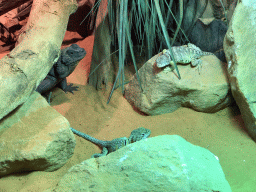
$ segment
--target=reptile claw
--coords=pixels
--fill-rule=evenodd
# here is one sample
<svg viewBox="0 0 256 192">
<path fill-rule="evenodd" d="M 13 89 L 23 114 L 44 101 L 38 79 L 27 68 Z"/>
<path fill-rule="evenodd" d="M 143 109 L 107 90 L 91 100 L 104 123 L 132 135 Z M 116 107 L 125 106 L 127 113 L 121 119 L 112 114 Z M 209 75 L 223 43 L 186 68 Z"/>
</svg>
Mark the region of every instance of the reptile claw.
<svg viewBox="0 0 256 192">
<path fill-rule="evenodd" d="M 76 89 L 79 88 L 78 86 L 73 86 L 73 84 L 72 83 L 68 85 L 67 86 L 64 91 L 66 93 L 69 92 L 73 94 L 75 93 L 73 91 L 79 91 Z M 73 86 L 73 87 L 72 87 Z"/>
</svg>

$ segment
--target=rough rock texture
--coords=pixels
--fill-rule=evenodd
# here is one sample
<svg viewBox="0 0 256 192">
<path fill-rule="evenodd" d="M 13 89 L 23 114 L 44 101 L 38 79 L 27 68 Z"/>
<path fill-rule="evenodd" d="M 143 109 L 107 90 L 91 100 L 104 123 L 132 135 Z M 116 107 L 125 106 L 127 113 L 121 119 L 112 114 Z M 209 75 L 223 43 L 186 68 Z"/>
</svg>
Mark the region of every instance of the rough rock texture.
<svg viewBox="0 0 256 192">
<path fill-rule="evenodd" d="M 17 7 L 23 4 L 28 1 L 31 1 L 29 0 L 17 0 L 13 1 L 7 0 L 0 0 L 0 16 Z"/>
<path fill-rule="evenodd" d="M 18 40 L 20 43 L 8 54 L 0 60 L 0 101 L 0 119 L 1 119 L 27 100 L 32 93 L 49 72 L 53 65 L 58 59 L 61 45 L 64 37 L 67 26 L 69 15 L 76 11 L 77 5 L 76 0 L 63 0 L 59 1 L 45 0 L 34 0 L 29 19 L 25 29 L 20 35 Z"/>
<path fill-rule="evenodd" d="M 86 160 L 81 163 L 74 166 L 68 171 L 60 181 L 55 189 L 50 189 L 46 192 L 55 191 L 55 192 L 86 191 L 108 191 L 117 192 L 150 191 L 155 191 L 160 192 L 164 191 L 195 192 L 203 191 L 208 192 L 218 191 L 223 192 L 231 192 L 231 189 L 227 181 L 220 165 L 217 157 L 208 150 L 191 144 L 181 137 L 176 135 L 164 135 L 143 140 L 122 148 L 104 157 Z"/>
<path fill-rule="evenodd" d="M 256 141 L 256 77 L 255 73 L 256 69 L 256 40 L 255 36 L 256 32 L 256 24 L 255 26 L 256 18 L 256 2 L 253 3 L 249 0 L 244 0 L 243 2 L 238 4 L 236 8 L 228 30 L 224 40 L 224 49 L 228 63 L 228 74 L 231 85 L 231 90 L 236 102 L 240 109 L 243 119 L 251 137 Z"/>
<path fill-rule="evenodd" d="M 73 154 L 75 146 L 75 138 L 72 132 L 71 132 L 69 123 L 66 118 L 61 115 L 51 107 L 49 105 L 43 97 L 35 91 L 31 96 L 28 101 L 23 104 L 23 105 L 0 121 L 0 176 L 4 176 L 8 174 L 23 171 L 30 171 L 34 170 L 43 171 L 53 171 L 63 166 Z"/>
<path fill-rule="evenodd" d="M 224 69 L 223 63 L 218 60 L 215 56 L 205 56 L 201 58 L 202 62 L 202 66 L 199 72 L 197 67 L 192 68 L 190 64 L 184 66 L 178 65 L 181 76 L 181 80 L 178 79 L 176 73 L 173 71 L 169 71 L 157 68 L 155 61 L 161 53 L 152 58 L 143 65 L 139 71 L 139 75 L 143 92 L 143 94 L 138 84 L 137 75 L 133 76 L 129 84 L 126 85 L 125 92 L 125 97 L 130 103 L 141 111 L 149 115 L 156 115 L 173 112 L 180 107 L 189 107 L 197 111 L 206 112 L 216 112 L 228 106 L 232 100 L 229 93 L 230 87 L 226 76 L 226 72 Z"/>
</svg>

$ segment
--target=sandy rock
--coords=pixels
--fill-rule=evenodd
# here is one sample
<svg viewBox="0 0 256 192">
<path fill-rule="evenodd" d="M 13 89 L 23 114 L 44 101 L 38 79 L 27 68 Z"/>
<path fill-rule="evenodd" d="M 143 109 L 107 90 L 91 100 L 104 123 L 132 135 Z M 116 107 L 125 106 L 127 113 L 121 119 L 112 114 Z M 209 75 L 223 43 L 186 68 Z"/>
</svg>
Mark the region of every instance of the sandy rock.
<svg viewBox="0 0 256 192">
<path fill-rule="evenodd" d="M 53 191 L 57 192 L 83 191 L 110 191 L 114 192 L 151 191 L 177 191 L 188 192 L 211 191 L 232 192 L 220 165 L 217 157 L 212 154 L 209 150 L 193 145 L 181 137 L 176 135 L 164 135 L 143 140 L 122 148 L 104 157 L 90 159 L 86 160 L 81 163 L 74 166 L 68 171 L 60 181 L 55 189 L 46 190 L 48 192 Z"/>
<path fill-rule="evenodd" d="M 49 72 L 53 65 L 59 58 L 60 49 L 67 27 L 69 16 L 77 10 L 77 0 L 71 0 L 53 1 L 49 0 L 33 0 L 33 4 L 26 28 L 20 35 L 18 39 L 19 45 L 14 48 L 11 52 L 3 57 L 0 61 L 0 101 L 0 119 L 1 119 L 22 104 L 27 101 L 30 96 L 35 89 L 46 76 Z"/>
<path fill-rule="evenodd" d="M 34 170 L 39 171 L 53 171 L 63 166 L 73 154 L 75 146 L 75 138 L 72 132 L 71 132 L 69 123 L 66 118 L 61 115 L 51 107 L 49 105 L 43 97 L 35 91 L 31 96 L 28 101 L 23 104 L 23 105 L 0 121 L 0 176 L 4 176 L 8 174 L 23 171 L 30 171 Z"/>
<path fill-rule="evenodd" d="M 143 91 L 142 93 L 138 84 L 137 75 L 133 76 L 129 84 L 126 85 L 125 92 L 125 97 L 130 103 L 141 111 L 149 115 L 156 115 L 174 112 L 176 110 L 180 107 L 187 107 L 202 112 L 216 112 L 228 106 L 232 100 L 229 93 L 230 87 L 226 75 L 223 64 L 218 58 L 212 55 L 202 57 L 202 66 L 199 72 L 196 67 L 192 68 L 190 64 L 186 65 L 178 65 L 178 68 L 181 75 L 181 80 L 178 79 L 176 72 L 166 69 L 161 69 L 157 68 L 155 61 L 161 53 L 152 58 L 143 65 L 139 71 L 139 75 Z"/>
<path fill-rule="evenodd" d="M 231 90 L 235 100 L 240 109 L 243 119 L 251 137 L 256 141 L 256 82 L 255 84 L 256 59 L 255 55 L 256 51 L 256 41 L 255 37 L 256 29 L 255 25 L 256 19 L 256 2 L 252 3 L 250 0 L 246 0 L 241 3 L 238 3 L 234 13 L 226 35 L 224 41 L 224 49 L 228 63 L 228 75 L 230 82 L 231 86 Z"/>
</svg>

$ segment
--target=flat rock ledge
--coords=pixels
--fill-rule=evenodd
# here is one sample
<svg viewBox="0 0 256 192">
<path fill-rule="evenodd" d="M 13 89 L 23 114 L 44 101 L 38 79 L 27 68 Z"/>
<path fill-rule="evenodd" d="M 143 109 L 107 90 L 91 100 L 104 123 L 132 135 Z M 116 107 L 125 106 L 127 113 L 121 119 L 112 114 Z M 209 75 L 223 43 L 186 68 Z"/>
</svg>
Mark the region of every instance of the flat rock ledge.
<svg viewBox="0 0 256 192">
<path fill-rule="evenodd" d="M 178 68 L 181 75 L 181 80 L 179 80 L 175 71 L 168 70 L 168 66 L 164 69 L 157 68 L 155 61 L 160 55 L 161 53 L 148 60 L 139 70 L 139 75 L 143 92 L 141 90 L 138 83 L 137 75 L 134 75 L 131 79 L 130 83 L 125 86 L 125 97 L 132 106 L 148 115 L 157 115 L 174 112 L 176 110 L 181 107 L 188 107 L 200 112 L 204 112 L 211 113 L 216 112 L 228 106 L 233 101 L 227 76 L 224 63 L 219 60 L 216 56 L 211 55 L 202 57 L 202 68 L 192 67 L 190 64 L 186 65 L 178 65 Z"/>
<path fill-rule="evenodd" d="M 20 107 L 5 117 L 0 122 L 0 177 L 13 173 L 29 171 L 53 171 L 58 169 L 64 165 L 73 154 L 76 142 L 73 133 L 71 132 L 69 123 L 66 118 L 53 109 L 39 93 L 33 92 L 29 99 Z"/>
<path fill-rule="evenodd" d="M 208 150 L 204 148 L 191 144 L 181 137 L 177 135 L 164 135 L 143 140 L 122 148 L 104 157 L 88 159 L 72 167 L 64 176 L 60 181 L 55 188 L 48 189 L 44 192 L 48 192 L 95 191 L 108 191 L 115 192 L 154 191 L 158 192 L 167 191 L 197 192 L 201 191 L 210 192 L 231 192 L 231 189 L 226 179 L 217 157 Z"/>
</svg>

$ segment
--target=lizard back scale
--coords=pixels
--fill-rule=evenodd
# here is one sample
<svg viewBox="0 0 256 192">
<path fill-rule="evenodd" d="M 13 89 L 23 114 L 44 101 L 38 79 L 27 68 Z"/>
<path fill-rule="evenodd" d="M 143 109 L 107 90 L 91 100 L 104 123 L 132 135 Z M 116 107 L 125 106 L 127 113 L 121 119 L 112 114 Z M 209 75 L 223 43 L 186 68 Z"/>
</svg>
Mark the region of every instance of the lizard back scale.
<svg viewBox="0 0 256 192">
<path fill-rule="evenodd" d="M 172 47 L 172 51 L 174 56 L 175 61 L 179 64 L 185 64 L 192 63 L 190 64 L 194 67 L 200 65 L 202 61 L 201 60 L 200 58 L 203 56 L 210 55 L 214 55 L 213 53 L 209 52 L 205 52 L 195 45 L 191 43 L 188 43 L 188 45 L 178 46 L 176 46 Z M 168 65 L 172 65 L 172 61 L 170 55 L 170 51 L 165 49 L 164 51 L 163 49 L 163 54 L 159 56 L 156 60 L 156 63 L 158 68 L 162 68 L 168 66 Z"/>
</svg>

